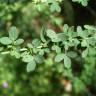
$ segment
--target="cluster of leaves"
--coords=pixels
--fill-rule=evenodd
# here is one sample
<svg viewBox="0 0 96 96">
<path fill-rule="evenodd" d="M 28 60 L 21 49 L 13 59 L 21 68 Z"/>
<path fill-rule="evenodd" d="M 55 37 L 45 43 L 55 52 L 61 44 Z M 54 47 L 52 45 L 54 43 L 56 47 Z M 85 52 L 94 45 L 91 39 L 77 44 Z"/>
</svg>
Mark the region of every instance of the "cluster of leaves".
<svg viewBox="0 0 96 96">
<path fill-rule="evenodd" d="M 59 2 L 62 2 L 64 0 L 34 0 L 33 2 L 37 3 L 35 4 L 42 2 L 40 3 L 44 2 L 42 3 L 47 3 L 50 7 L 51 12 L 60 12 L 61 10 L 60 5 L 59 7 Z M 77 2 L 82 4 L 83 6 L 87 6 L 88 5 L 88 1 L 90 0 L 72 0 L 73 2 Z M 57 3 L 57 1 L 58 1 L 58 2 Z"/>
<path fill-rule="evenodd" d="M 51 13 L 52 12 L 60 12 L 61 10 L 60 5 L 59 7 L 59 2 L 61 2 L 61 0 L 35 0 L 32 2 L 36 3 L 37 6 L 39 3 L 44 3 L 50 6 Z M 57 1 L 58 1 L 58 2 L 57 3 Z"/>
<path fill-rule="evenodd" d="M 77 2 L 82 4 L 83 6 L 87 6 L 88 5 L 88 1 L 90 0 L 72 0 L 73 2 Z"/>
<path fill-rule="evenodd" d="M 51 12 L 56 12 L 54 11 L 59 12 L 61 11 L 60 5 L 59 7 L 59 2 L 62 2 L 64 0 L 34 0 L 35 4 L 36 3 L 40 2 L 38 3 L 42 2 L 45 3 L 46 2 L 50 7 Z M 83 6 L 87 6 L 88 5 L 88 1 L 90 0 L 72 0 L 73 2 L 77 2 L 82 4 Z M 57 1 L 58 1 L 58 2 L 57 3 Z"/>
<path fill-rule="evenodd" d="M 77 54 L 81 54 L 82 58 L 84 58 L 90 54 L 95 56 L 96 54 L 96 28 L 93 26 L 85 25 L 84 28 L 85 28 L 84 30 L 79 26 L 78 25 L 76 32 L 73 26 L 71 27 L 70 27 L 66 24 L 65 24 L 62 31 L 64 31 L 57 34 L 56 32 L 51 29 L 44 30 L 44 28 L 42 29 L 40 37 L 42 38 L 40 39 L 41 40 L 37 39 L 32 40 L 32 43 L 28 43 L 26 47 L 20 48 L 22 47 L 21 44 L 25 41 L 22 39 L 18 39 L 18 33 L 16 27 L 11 27 L 9 31 L 9 37 L 4 37 L 0 38 L 0 43 L 6 46 L 2 47 L 1 48 L 1 53 L 4 54 L 9 54 L 16 57 L 16 58 L 20 58 L 23 60 L 21 61 L 27 62 L 27 71 L 29 72 L 34 70 L 36 66 L 36 63 L 42 63 L 43 59 L 44 61 L 45 54 L 47 54 L 54 51 L 56 52 L 55 61 L 55 62 L 59 62 L 63 61 L 64 63 L 64 67 L 68 69 L 71 68 L 71 59 L 75 58 L 79 55 Z M 4 50 L 8 50 L 6 51 L 4 53 Z"/>
<path fill-rule="evenodd" d="M 91 87 L 95 87 L 94 91 L 96 87 L 96 76 L 95 78 L 96 72 L 95 73 L 96 67 L 96 28 L 93 26 L 85 25 L 82 29 L 79 25 L 77 28 L 71 27 L 67 26 L 69 25 L 64 25 L 62 32 L 58 33 L 51 29 L 43 29 L 41 30 L 40 39 L 35 39 L 26 44 L 27 39 L 22 39 L 17 36 L 19 36 L 18 31 L 16 27 L 13 27 L 9 29 L 9 37 L 4 37 L 0 38 L 0 57 L 1 55 L 0 62 L 0 74 L 1 72 L 0 79 L 0 93 L 2 94 L 4 90 L 4 96 L 6 92 L 5 90 L 8 90 L 8 94 L 10 95 L 13 89 L 14 91 L 13 95 L 30 95 L 31 93 L 35 96 L 41 95 L 43 94 L 45 96 L 50 94 L 50 96 L 68 96 L 72 96 L 76 95 L 77 96 L 82 95 L 84 91 L 88 90 L 86 95 L 83 96 L 94 96 L 90 94 Z M 11 0 L 3 1 L 5 0 L 0 0 L 0 7 L 1 11 L 0 16 L 0 21 L 4 21 L 7 26 L 6 28 L 1 26 L 1 25 L 5 23 L 0 22 L 0 30 L 4 30 L 10 26 L 10 23 L 17 26 L 19 30 L 23 32 L 23 34 L 21 33 L 23 38 L 28 37 L 28 40 L 34 37 L 35 33 L 39 32 L 41 26 L 40 25 L 45 25 L 47 26 L 46 22 L 48 21 L 52 22 L 56 25 L 54 29 L 59 25 L 61 29 L 61 21 L 65 21 L 60 18 L 59 18 L 55 15 L 51 14 L 51 12 L 60 12 L 61 8 L 60 10 L 59 2 L 64 1 L 64 2 L 67 7 L 66 0 L 15 0 Z M 65 76 L 69 76 L 70 82 L 67 81 L 67 84 L 72 84 L 72 90 L 67 95 L 65 91 L 64 90 L 64 95 L 60 95 L 62 94 L 61 89 L 64 85 L 62 87 L 60 79 L 65 80 Z M 75 2 L 82 3 L 83 6 L 87 6 L 88 0 L 72 0 Z M 32 75 L 33 76 L 28 75 L 23 69 L 25 68 L 24 64 L 25 64 L 27 63 L 27 71 L 29 72 L 35 70 Z M 37 16 L 36 21 L 34 22 L 38 23 L 39 20 L 41 22 L 38 28 L 38 24 L 36 26 L 31 22 L 34 21 L 35 16 L 36 18 Z M 7 81 L 9 88 L 5 88 L 1 87 L 3 82 L 6 83 Z M 16 57 L 16 58 L 21 60 L 26 63 L 24 63 L 20 62 L 20 61 L 10 57 L 11 56 L 7 57 L 9 55 L 9 54 Z M 68 11 L 68 7 L 64 8 L 70 15 L 72 11 Z M 1 35 L 6 31 L 1 31 Z M 35 69 L 39 64 L 39 66 L 36 70 Z M 82 63 L 83 59 L 85 62 Z M 34 1 L 36 4 L 32 3 Z M 73 62 L 76 60 L 78 62 Z M 60 89 L 57 91 L 58 87 Z M 25 90 L 21 92 L 20 90 Z M 8 55 L 4 55 L 4 54 L 8 54 Z M 38 63 L 42 63 L 41 65 Z M 50 13 L 49 8 L 51 11 Z M 29 81 L 26 83 L 24 82 Z M 26 40 L 25 42 L 23 41 Z M 82 68 L 80 67 L 83 66 Z M 77 68 L 72 68 L 75 67 Z M 79 75 L 77 74 L 80 73 Z M 80 93 L 82 94 L 77 94 Z"/>
</svg>

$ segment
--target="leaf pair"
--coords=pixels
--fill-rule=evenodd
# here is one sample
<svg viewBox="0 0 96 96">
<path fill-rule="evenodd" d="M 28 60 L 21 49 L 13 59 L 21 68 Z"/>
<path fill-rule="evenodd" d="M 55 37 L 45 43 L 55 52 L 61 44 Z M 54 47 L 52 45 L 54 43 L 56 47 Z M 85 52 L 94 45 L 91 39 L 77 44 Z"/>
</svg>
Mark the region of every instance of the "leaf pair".
<svg viewBox="0 0 96 96">
<path fill-rule="evenodd" d="M 0 43 L 4 45 L 8 45 L 14 43 L 14 45 L 19 45 L 23 43 L 25 41 L 22 39 L 17 39 L 19 34 L 18 33 L 16 27 L 15 28 L 14 26 L 10 28 L 9 33 L 9 37 L 4 37 L 0 38 Z"/>
<path fill-rule="evenodd" d="M 82 4 L 83 6 L 87 6 L 88 5 L 88 1 L 90 0 L 72 0 L 73 2 L 77 2 Z"/>
<path fill-rule="evenodd" d="M 55 58 L 56 63 L 57 62 L 62 62 L 60 61 L 64 60 L 64 64 L 65 68 L 70 68 L 71 66 L 71 61 L 69 57 L 65 54 L 61 53 L 62 54 L 58 54 Z"/>
<path fill-rule="evenodd" d="M 59 36 L 53 31 L 54 30 L 48 29 L 46 33 L 49 38 L 50 38 L 52 42 L 59 42 L 61 40 L 57 37 Z"/>
<path fill-rule="evenodd" d="M 59 12 L 61 11 L 60 5 L 59 7 L 59 3 L 54 0 L 48 0 L 49 5 L 50 3 L 50 8 L 51 12 L 56 12 L 54 11 Z"/>
<path fill-rule="evenodd" d="M 26 54 L 25 55 L 23 54 L 24 55 L 22 59 L 22 61 L 27 62 L 27 69 L 26 67 L 27 71 L 28 72 L 34 71 L 36 67 L 36 63 L 32 55 Z"/>
</svg>

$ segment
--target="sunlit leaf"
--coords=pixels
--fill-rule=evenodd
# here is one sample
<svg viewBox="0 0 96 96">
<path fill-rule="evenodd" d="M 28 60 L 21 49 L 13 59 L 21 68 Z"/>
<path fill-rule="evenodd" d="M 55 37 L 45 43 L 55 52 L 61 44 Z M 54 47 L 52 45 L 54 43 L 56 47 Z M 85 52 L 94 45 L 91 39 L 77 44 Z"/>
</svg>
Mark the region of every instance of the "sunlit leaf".
<svg viewBox="0 0 96 96">
<path fill-rule="evenodd" d="M 34 60 L 33 60 L 27 64 L 27 72 L 30 72 L 35 70 L 36 66 L 36 64 Z"/>
<path fill-rule="evenodd" d="M 0 37 L 0 43 L 6 45 L 8 45 L 12 43 L 13 42 L 9 39 L 11 38 L 6 37 L 2 37 L 1 39 Z"/>
<path fill-rule="evenodd" d="M 65 53 L 64 55 L 64 64 L 65 68 L 71 68 L 71 60 Z"/>
<path fill-rule="evenodd" d="M 55 62 L 59 62 L 63 60 L 64 58 L 64 54 L 62 53 L 57 55 L 56 54 L 55 61 Z"/>
<path fill-rule="evenodd" d="M 9 31 L 9 38 L 14 41 L 15 40 L 18 38 L 18 33 L 16 27 L 15 28 L 14 26 L 10 28 Z"/>
</svg>

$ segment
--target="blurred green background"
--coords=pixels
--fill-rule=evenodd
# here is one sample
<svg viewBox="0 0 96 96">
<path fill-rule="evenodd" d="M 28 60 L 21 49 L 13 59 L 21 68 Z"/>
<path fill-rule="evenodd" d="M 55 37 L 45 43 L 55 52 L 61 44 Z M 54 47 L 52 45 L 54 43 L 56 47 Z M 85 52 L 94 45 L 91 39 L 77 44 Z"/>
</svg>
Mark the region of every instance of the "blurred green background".
<svg viewBox="0 0 96 96">
<path fill-rule="evenodd" d="M 53 60 L 54 54 L 53 53 L 49 54 L 48 53 L 48 58 L 45 60 L 43 64 L 38 65 L 35 71 L 33 72 L 27 73 L 26 70 L 26 63 L 24 63 L 19 60 L 17 60 L 13 57 L 7 55 L 5 56 L 0 55 L 0 96 L 96 96 L 96 56 L 91 56 L 86 58 L 86 62 L 81 61 L 80 57 L 78 57 L 75 62 L 73 63 L 77 65 L 72 69 L 74 70 L 64 70 L 63 65 L 58 63 L 53 62 Z M 86 8 L 81 5 L 76 3 L 72 3 L 71 0 L 64 0 L 61 4 L 61 9 L 62 9 L 60 13 L 54 12 L 55 13 L 50 12 L 50 11 L 49 7 L 42 3 L 38 3 L 36 6 L 32 1 L 33 0 L 0 0 L 0 37 L 5 35 L 8 34 L 8 30 L 12 25 L 16 26 L 20 34 L 20 37 L 24 38 L 26 42 L 25 43 L 30 41 L 31 39 L 36 37 L 39 38 L 40 31 L 42 27 L 42 26 L 46 26 L 47 28 L 51 28 L 57 31 L 61 31 L 63 24 L 68 23 L 66 24 L 78 26 L 77 25 L 83 26 L 81 25 L 87 24 L 96 25 L 96 1 L 94 0 L 90 0 L 89 4 Z M 73 81 L 71 78 L 72 74 L 75 74 L 74 79 Z M 83 68 L 82 69 L 82 64 L 84 64 Z"/>
</svg>

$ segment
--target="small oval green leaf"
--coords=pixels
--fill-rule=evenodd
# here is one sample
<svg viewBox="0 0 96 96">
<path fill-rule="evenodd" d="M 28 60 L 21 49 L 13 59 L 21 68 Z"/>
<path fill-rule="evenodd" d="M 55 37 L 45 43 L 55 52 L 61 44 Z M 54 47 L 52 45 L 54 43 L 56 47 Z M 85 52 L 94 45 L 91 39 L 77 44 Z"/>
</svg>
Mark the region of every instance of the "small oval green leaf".
<svg viewBox="0 0 96 96">
<path fill-rule="evenodd" d="M 55 58 L 55 62 L 59 62 L 63 60 L 64 58 L 64 54 L 62 53 L 63 54 L 58 54 Z"/>
<path fill-rule="evenodd" d="M 9 38 L 14 41 L 15 40 L 19 37 L 18 36 L 17 30 L 15 26 L 14 26 L 10 28 L 9 31 Z"/>
<path fill-rule="evenodd" d="M 36 66 L 36 62 L 34 60 L 30 62 L 27 64 L 27 72 L 30 72 L 35 70 Z"/>
<path fill-rule="evenodd" d="M 8 45 L 12 43 L 13 42 L 9 39 L 11 38 L 6 37 L 2 37 L 1 39 L 0 37 L 0 43 L 6 45 Z"/>
</svg>

